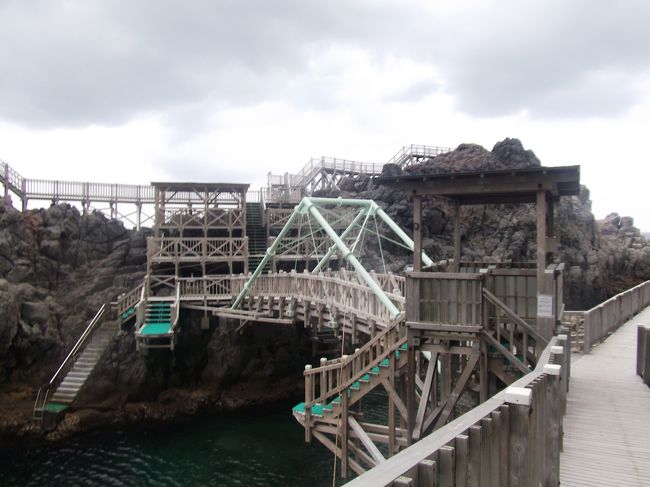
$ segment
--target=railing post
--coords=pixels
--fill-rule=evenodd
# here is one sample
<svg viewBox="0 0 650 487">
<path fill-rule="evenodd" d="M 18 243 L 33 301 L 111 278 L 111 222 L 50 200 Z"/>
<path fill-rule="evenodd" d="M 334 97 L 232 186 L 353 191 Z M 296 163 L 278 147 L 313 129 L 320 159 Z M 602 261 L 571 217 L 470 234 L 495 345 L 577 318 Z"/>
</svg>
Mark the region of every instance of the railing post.
<svg viewBox="0 0 650 487">
<path fill-rule="evenodd" d="M 305 374 L 305 404 L 304 408 L 305 416 L 305 442 L 311 442 L 311 403 L 313 400 L 313 376 L 310 374 Z M 308 363 L 305 367 L 305 372 L 309 372 L 312 368 Z"/>
<path fill-rule="evenodd" d="M 509 485 L 514 486 L 527 486 L 531 485 L 531 467 L 529 459 L 529 448 L 531 437 L 531 429 L 530 418 L 532 394 L 532 390 L 524 388 L 511 387 L 505 390 L 505 402 L 509 404 L 510 426 L 509 454 L 510 460 Z"/>
<path fill-rule="evenodd" d="M 584 354 L 590 353 L 591 349 L 592 339 L 592 311 L 588 311 L 583 315 L 584 317 L 583 321 L 584 331 L 583 345 L 582 349 Z"/>
<path fill-rule="evenodd" d="M 563 410 L 563 405 L 561 399 L 561 366 L 556 364 L 546 364 L 543 370 L 547 377 L 546 384 L 546 395 L 547 411 L 545 428 L 547 429 L 545 450 L 546 452 L 546 464 L 544 470 L 544 485 L 553 486 L 559 485 L 559 475 L 560 453 L 562 447 L 561 426 Z M 561 352 L 563 347 L 558 347 Z"/>
</svg>

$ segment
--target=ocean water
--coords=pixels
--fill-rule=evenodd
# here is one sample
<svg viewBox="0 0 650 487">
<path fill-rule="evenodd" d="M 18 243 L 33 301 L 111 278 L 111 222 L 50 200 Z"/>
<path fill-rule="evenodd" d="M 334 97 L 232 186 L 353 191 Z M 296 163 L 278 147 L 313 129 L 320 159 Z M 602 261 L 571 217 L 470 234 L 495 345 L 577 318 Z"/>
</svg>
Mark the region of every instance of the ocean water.
<svg viewBox="0 0 650 487">
<path fill-rule="evenodd" d="M 133 427 L 87 433 L 58 443 L 29 448 L 0 452 L 1 486 L 8 486 L 271 486 L 303 486 L 316 487 L 332 485 L 333 455 L 315 440 L 309 444 L 304 443 L 304 431 L 291 415 L 291 404 L 257 408 L 241 413 L 197 417 L 174 424 Z"/>
</svg>

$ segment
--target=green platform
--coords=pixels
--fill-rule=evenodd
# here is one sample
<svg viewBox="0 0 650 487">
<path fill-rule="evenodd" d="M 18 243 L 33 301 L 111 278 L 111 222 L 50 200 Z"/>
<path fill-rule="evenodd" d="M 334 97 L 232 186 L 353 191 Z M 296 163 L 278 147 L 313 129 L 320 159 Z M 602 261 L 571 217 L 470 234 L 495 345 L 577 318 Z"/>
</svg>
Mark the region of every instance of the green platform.
<svg viewBox="0 0 650 487">
<path fill-rule="evenodd" d="M 57 403 L 48 403 L 44 406 L 43 410 L 45 411 L 57 413 L 61 412 L 68 408 L 68 405 Z"/>
<path fill-rule="evenodd" d="M 171 333 L 171 322 L 154 322 L 152 323 L 145 323 L 139 332 L 140 335 L 153 336 L 158 335 L 162 335 Z"/>
</svg>

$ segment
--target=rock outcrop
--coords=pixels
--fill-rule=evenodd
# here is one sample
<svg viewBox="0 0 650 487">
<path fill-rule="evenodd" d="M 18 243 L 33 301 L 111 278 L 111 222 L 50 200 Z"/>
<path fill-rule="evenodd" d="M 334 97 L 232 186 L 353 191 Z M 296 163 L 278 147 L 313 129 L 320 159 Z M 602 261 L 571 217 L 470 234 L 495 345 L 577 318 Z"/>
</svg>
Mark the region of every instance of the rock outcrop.
<svg viewBox="0 0 650 487">
<path fill-rule="evenodd" d="M 650 278 L 650 245 L 634 226 L 631 218 L 612 214 L 601 222 L 596 221 L 592 212 L 588 189 L 583 185 L 578 196 L 562 198 L 557 208 L 556 219 L 560 243 L 555 259 L 566 264 L 565 285 L 565 298 L 568 309 L 586 309 L 637 283 Z M 462 207 L 462 254 L 464 260 L 485 260 L 518 262 L 535 260 L 536 224 L 533 205 L 492 205 Z M 474 144 L 462 144 L 455 150 L 407 167 L 403 171 L 398 165 L 386 164 L 382 175 L 418 174 L 433 174 L 482 170 L 499 170 L 541 166 L 540 162 L 533 152 L 525 149 L 519 140 L 508 138 L 497 143 L 491 151 Z M 373 199 L 395 220 L 404 228 L 412 228 L 412 204 L 405 194 L 390 187 L 378 185 L 369 177 L 347 178 L 339 184 L 340 191 L 324 191 L 321 195 Z M 451 208 L 445 198 L 424 198 L 423 203 L 423 248 L 434 261 L 453 256 Z M 411 261 L 409 257 L 395 249 L 388 248 L 392 254 L 388 264 L 392 271 L 398 271 Z M 371 248 L 369 260 L 375 260 L 375 267 L 381 268 L 380 260 Z"/>
</svg>

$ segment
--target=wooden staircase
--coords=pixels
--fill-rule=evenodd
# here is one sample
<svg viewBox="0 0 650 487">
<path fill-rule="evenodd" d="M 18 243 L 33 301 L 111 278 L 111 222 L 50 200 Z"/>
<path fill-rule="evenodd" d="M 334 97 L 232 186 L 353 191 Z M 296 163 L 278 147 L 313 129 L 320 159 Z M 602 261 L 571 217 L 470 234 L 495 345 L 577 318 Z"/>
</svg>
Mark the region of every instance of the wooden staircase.
<svg viewBox="0 0 650 487">
<path fill-rule="evenodd" d="M 407 365 L 407 337 L 400 335 L 400 322 L 396 320 L 352 355 L 330 360 L 322 359 L 320 367 L 314 368 L 308 365 L 305 369 L 305 401 L 298 404 L 292 409 L 293 415 L 305 430 L 306 441 L 316 438 L 342 461 L 342 469 L 349 467 L 359 474 L 386 459 L 374 442 L 381 442 L 389 445 L 389 455 L 395 453 L 395 444 L 407 445 L 405 428 L 396 426 L 396 409 L 403 419 L 406 415 L 406 407 L 395 388 L 395 379 L 398 371 Z M 352 411 L 351 407 L 380 386 L 387 391 L 389 403 L 389 426 L 364 422 L 362 414 Z M 354 459 L 348 456 L 348 452 L 354 452 Z"/>
</svg>

